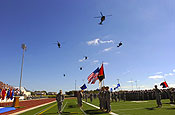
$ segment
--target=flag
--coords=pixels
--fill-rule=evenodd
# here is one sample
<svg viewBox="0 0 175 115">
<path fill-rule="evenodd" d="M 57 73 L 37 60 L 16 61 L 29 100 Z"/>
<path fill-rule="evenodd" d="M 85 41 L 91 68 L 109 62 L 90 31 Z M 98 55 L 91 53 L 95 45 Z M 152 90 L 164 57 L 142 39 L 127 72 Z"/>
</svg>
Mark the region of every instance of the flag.
<svg viewBox="0 0 175 115">
<path fill-rule="evenodd" d="M 99 71 L 99 66 L 97 69 L 88 76 L 88 84 L 91 82 L 94 77 Z"/>
<path fill-rule="evenodd" d="M 2 100 L 4 100 L 5 99 L 6 91 L 4 88 L 2 91 Z"/>
<path fill-rule="evenodd" d="M 10 91 L 10 99 L 12 100 L 14 95 L 14 89 Z"/>
<path fill-rule="evenodd" d="M 167 81 L 163 82 L 159 85 L 163 87 L 161 88 L 167 88 L 168 86 L 169 85 L 165 82 Z"/>
<path fill-rule="evenodd" d="M 113 90 L 111 87 L 110 89 L 111 93 Z"/>
<path fill-rule="evenodd" d="M 98 78 L 100 82 L 105 78 L 104 72 L 103 63 L 100 69 L 98 74 Z"/>
<path fill-rule="evenodd" d="M 6 97 L 7 97 L 8 100 L 10 97 L 10 89 L 8 89 Z"/>
<path fill-rule="evenodd" d="M 82 90 L 86 89 L 87 87 L 85 84 L 79 88 L 83 89 Z"/>
<path fill-rule="evenodd" d="M 117 87 L 114 88 L 114 90 L 115 90 L 120 87 L 120 84 L 118 82 Z"/>
<path fill-rule="evenodd" d="M 93 79 L 91 83 L 91 84 L 95 84 L 96 80 L 98 80 L 98 71 L 93 77 Z"/>
</svg>

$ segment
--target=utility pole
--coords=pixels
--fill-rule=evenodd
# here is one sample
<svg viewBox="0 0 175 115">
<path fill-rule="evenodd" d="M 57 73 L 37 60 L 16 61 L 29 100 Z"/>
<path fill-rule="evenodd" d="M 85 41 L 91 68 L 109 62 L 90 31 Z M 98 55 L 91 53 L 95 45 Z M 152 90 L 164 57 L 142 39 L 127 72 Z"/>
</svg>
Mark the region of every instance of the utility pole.
<svg viewBox="0 0 175 115">
<path fill-rule="evenodd" d="M 118 85 L 119 83 L 119 79 L 117 79 Z"/>
<path fill-rule="evenodd" d="M 133 84 L 134 80 L 133 82 L 131 78 L 131 86 L 133 91 Z"/>
<path fill-rule="evenodd" d="M 137 80 L 135 81 L 136 83 L 136 91 L 137 89 Z"/>
<path fill-rule="evenodd" d="M 22 44 L 23 53 L 22 58 L 21 73 L 20 80 L 20 84 L 19 88 L 20 92 L 20 96 L 22 94 L 21 89 L 22 76 L 23 70 L 24 57 L 24 52 L 25 52 L 27 47 L 26 46 L 25 44 Z"/>
</svg>

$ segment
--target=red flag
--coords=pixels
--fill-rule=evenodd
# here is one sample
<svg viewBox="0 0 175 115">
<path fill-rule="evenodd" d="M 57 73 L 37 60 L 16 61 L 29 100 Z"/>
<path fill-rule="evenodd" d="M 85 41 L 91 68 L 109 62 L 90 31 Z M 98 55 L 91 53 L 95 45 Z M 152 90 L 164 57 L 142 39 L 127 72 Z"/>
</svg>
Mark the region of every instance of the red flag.
<svg viewBox="0 0 175 115">
<path fill-rule="evenodd" d="M 5 99 L 6 91 L 4 88 L 2 91 L 2 100 L 4 100 Z"/>
<path fill-rule="evenodd" d="M 104 71 L 103 64 L 102 65 L 99 71 L 98 78 L 100 82 L 104 79 L 105 79 Z"/>
<path fill-rule="evenodd" d="M 167 88 L 168 87 L 168 83 L 167 85 L 166 81 L 163 82 L 159 85 L 161 86 L 162 84 L 162 88 Z"/>
</svg>

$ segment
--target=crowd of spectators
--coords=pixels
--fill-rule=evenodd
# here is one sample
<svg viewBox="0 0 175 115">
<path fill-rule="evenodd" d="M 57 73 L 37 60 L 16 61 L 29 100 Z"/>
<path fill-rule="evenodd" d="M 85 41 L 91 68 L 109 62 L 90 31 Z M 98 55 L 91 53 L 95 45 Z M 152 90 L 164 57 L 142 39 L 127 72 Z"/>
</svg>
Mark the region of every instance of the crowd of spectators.
<svg viewBox="0 0 175 115">
<path fill-rule="evenodd" d="M 9 99 L 11 99 L 12 101 L 14 95 L 15 96 L 24 95 L 24 94 L 22 91 L 20 95 L 20 90 L 18 88 L 14 88 L 13 86 L 6 84 L 1 81 L 0 82 L 0 100 Z"/>
</svg>

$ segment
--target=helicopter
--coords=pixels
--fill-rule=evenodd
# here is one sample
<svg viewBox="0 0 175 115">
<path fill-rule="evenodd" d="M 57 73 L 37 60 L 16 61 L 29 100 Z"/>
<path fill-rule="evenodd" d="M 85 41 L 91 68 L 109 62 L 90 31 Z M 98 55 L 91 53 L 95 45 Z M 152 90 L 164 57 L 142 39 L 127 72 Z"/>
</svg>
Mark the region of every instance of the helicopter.
<svg viewBox="0 0 175 115">
<path fill-rule="evenodd" d="M 81 70 L 84 68 L 80 67 L 80 71 Z"/>
<path fill-rule="evenodd" d="M 105 21 L 105 17 L 108 16 L 113 16 L 111 15 L 107 15 L 105 16 L 101 13 L 103 12 L 100 12 L 101 16 L 95 17 L 93 18 L 101 18 L 101 23 L 100 21 L 99 25 L 102 25 L 102 22 Z"/>
<path fill-rule="evenodd" d="M 84 56 L 84 60 L 87 60 L 89 58 L 86 56 Z"/>
<path fill-rule="evenodd" d="M 122 46 L 122 42 L 120 42 L 117 47 L 118 47 Z"/>
<path fill-rule="evenodd" d="M 57 44 L 58 48 L 61 48 L 61 46 L 60 42 L 56 41 L 58 42 L 53 44 Z"/>
</svg>

